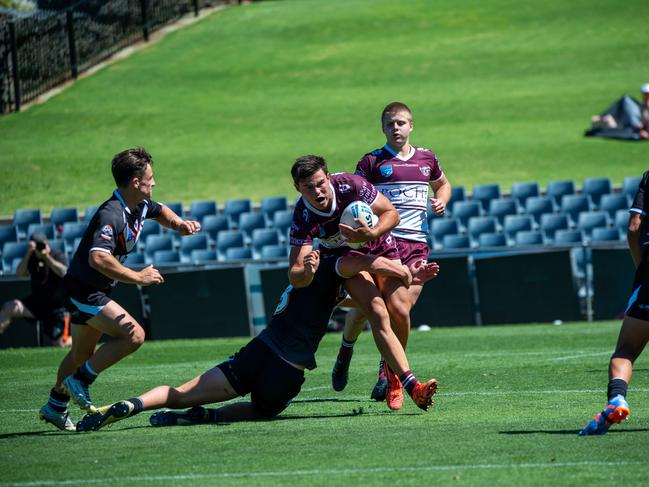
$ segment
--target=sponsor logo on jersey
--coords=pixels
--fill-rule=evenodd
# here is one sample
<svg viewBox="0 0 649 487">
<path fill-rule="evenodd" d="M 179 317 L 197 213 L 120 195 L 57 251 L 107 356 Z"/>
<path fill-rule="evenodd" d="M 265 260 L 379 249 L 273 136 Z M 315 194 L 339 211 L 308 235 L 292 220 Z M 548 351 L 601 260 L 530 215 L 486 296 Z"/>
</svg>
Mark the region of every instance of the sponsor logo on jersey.
<svg viewBox="0 0 649 487">
<path fill-rule="evenodd" d="M 110 225 L 106 225 L 101 229 L 100 236 L 100 237 L 106 240 L 113 240 L 113 231 L 111 226 Z"/>
<path fill-rule="evenodd" d="M 346 183 L 342 183 L 338 185 L 338 189 L 340 193 L 346 193 L 350 191 L 352 189 L 350 185 Z"/>
<path fill-rule="evenodd" d="M 425 176 L 430 176 L 431 170 L 429 166 L 422 166 L 420 167 L 419 168 L 420 172 Z"/>
<path fill-rule="evenodd" d="M 392 165 L 385 165 L 380 167 L 380 172 L 381 176 L 386 177 L 387 177 L 391 176 L 393 172 L 393 168 Z"/>
<path fill-rule="evenodd" d="M 303 211 L 302 215 L 303 219 L 305 222 L 309 222 L 309 214 L 308 209 L 305 208 Z"/>
</svg>

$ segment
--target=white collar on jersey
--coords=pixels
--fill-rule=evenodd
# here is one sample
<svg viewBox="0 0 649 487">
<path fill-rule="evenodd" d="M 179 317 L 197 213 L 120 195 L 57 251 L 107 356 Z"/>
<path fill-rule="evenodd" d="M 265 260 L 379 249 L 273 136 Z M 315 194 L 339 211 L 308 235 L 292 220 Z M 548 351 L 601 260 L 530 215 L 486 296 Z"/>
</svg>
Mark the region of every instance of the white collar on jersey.
<svg viewBox="0 0 649 487">
<path fill-rule="evenodd" d="M 303 197 L 301 197 L 307 209 L 318 215 L 327 217 L 332 215 L 336 209 L 337 205 L 336 194 L 332 184 L 330 181 L 329 185 L 331 189 L 333 197 L 332 200 L 332 206 L 329 212 L 323 212 L 317 209 L 310 205 L 308 201 Z"/>
<path fill-rule="evenodd" d="M 409 153 L 405 158 L 400 155 L 394 151 L 389 147 L 387 143 L 384 145 L 384 149 L 398 159 L 403 161 L 407 161 L 411 159 L 415 154 L 416 150 L 414 146 L 410 145 L 411 149 Z"/>
<path fill-rule="evenodd" d="M 129 208 L 126 204 L 121 195 L 119 194 L 118 189 L 115 189 L 113 193 L 115 193 L 114 194 L 118 200 L 129 214 L 131 213 L 131 212 Z"/>
</svg>

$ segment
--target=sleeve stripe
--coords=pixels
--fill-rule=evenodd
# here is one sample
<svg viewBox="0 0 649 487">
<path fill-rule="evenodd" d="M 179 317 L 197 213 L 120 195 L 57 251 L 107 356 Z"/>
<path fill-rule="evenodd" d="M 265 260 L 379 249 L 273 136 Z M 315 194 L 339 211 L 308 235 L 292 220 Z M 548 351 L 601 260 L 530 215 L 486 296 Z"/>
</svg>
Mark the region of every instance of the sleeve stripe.
<svg viewBox="0 0 649 487">
<path fill-rule="evenodd" d="M 110 250 L 98 247 L 92 247 L 89 251 L 89 253 L 91 253 L 95 251 L 103 252 L 108 253 L 112 253 Z"/>
</svg>

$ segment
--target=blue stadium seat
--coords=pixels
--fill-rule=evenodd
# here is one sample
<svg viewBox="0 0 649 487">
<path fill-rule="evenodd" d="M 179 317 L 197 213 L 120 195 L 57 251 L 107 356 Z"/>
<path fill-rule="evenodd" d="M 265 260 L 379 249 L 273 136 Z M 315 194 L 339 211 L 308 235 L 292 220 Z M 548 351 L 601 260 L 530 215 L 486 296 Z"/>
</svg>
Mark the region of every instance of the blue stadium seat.
<svg viewBox="0 0 649 487">
<path fill-rule="evenodd" d="M 188 219 L 196 220 L 202 223 L 205 216 L 210 215 L 217 215 L 217 206 L 216 201 L 212 200 L 203 200 L 201 201 L 195 201 L 191 202 L 190 207 Z"/>
<path fill-rule="evenodd" d="M 517 182 L 513 183 L 511 193 L 511 198 L 515 200 L 521 208 L 525 208 L 526 201 L 529 197 L 538 196 L 540 195 L 539 187 L 538 183 L 534 182 Z"/>
<path fill-rule="evenodd" d="M 617 228 L 603 228 L 599 227 L 593 229 L 591 236 L 591 242 L 595 243 L 600 242 L 604 242 L 621 241 L 621 234 Z"/>
<path fill-rule="evenodd" d="M 548 241 L 553 242 L 556 232 L 560 230 L 568 230 L 570 227 L 570 222 L 568 216 L 564 214 L 548 213 L 550 214 L 542 214 L 539 227 Z"/>
<path fill-rule="evenodd" d="M 289 253 L 287 247 L 283 245 L 269 245 L 261 247 L 261 252 L 260 259 L 287 258 Z"/>
<path fill-rule="evenodd" d="M 460 225 L 458 220 L 452 216 L 448 218 L 436 218 L 431 221 L 431 225 L 429 230 L 432 241 L 434 247 L 439 248 L 442 246 L 442 242 L 445 235 L 457 235 L 460 231 Z"/>
<path fill-rule="evenodd" d="M 507 246 L 507 242 L 506 238 L 504 234 L 496 233 L 481 233 L 478 238 L 478 246 L 482 248 L 487 247 L 503 247 Z"/>
<path fill-rule="evenodd" d="M 48 241 L 48 244 L 52 249 L 56 249 L 66 254 L 65 243 L 63 240 L 61 240 L 52 239 Z"/>
<path fill-rule="evenodd" d="M 226 231 L 222 231 L 217 234 L 216 245 L 217 256 L 220 260 L 224 260 L 226 257 L 226 252 L 228 248 L 240 247 L 244 247 L 244 234 L 238 230 L 228 230 Z"/>
<path fill-rule="evenodd" d="M 145 220 L 142 225 L 138 239 L 139 244 L 145 243 L 148 236 L 151 235 L 160 235 L 163 233 L 162 228 L 163 228 L 157 221 L 153 220 Z"/>
<path fill-rule="evenodd" d="M 75 238 L 74 238 L 72 243 L 70 244 L 69 245 L 67 241 L 64 241 L 67 255 L 71 258 L 74 254 L 79 246 L 80 243 L 82 239 L 82 237 L 77 237 Z"/>
<path fill-rule="evenodd" d="M 447 209 L 447 214 L 453 212 L 453 208 L 456 203 L 462 201 L 466 201 L 466 194 L 464 186 L 452 186 L 451 193 L 451 198 L 449 201 L 449 205 Z"/>
<path fill-rule="evenodd" d="M 523 230 L 516 233 L 514 238 L 515 246 L 522 246 L 543 245 L 544 243 L 543 234 L 539 231 L 527 231 Z"/>
<path fill-rule="evenodd" d="M 254 229 L 252 233 L 252 243 L 253 255 L 258 258 L 261 254 L 261 250 L 264 246 L 275 245 L 280 245 L 281 240 L 279 231 L 276 229 L 259 228 L 261 229 Z"/>
<path fill-rule="evenodd" d="M 555 207 L 554 202 L 552 198 L 548 196 L 529 197 L 526 201 L 525 214 L 532 216 L 537 224 L 540 223 L 540 218 L 542 214 L 553 213 L 555 212 Z"/>
<path fill-rule="evenodd" d="M 470 241 L 468 235 L 445 235 L 443 238 L 442 245 L 443 249 L 467 249 L 471 247 Z"/>
<path fill-rule="evenodd" d="M 571 195 L 576 193 L 575 185 L 574 181 L 570 180 L 562 180 L 558 181 L 553 181 L 549 182 L 546 191 L 546 196 L 551 197 L 556 205 L 559 206 L 564 195 Z"/>
<path fill-rule="evenodd" d="M 0 250 L 4 245 L 4 243 L 9 242 L 18 242 L 18 233 L 16 227 L 12 225 L 0 225 Z"/>
<path fill-rule="evenodd" d="M 152 262 L 155 267 L 159 267 L 176 266 L 181 264 L 181 257 L 179 252 L 171 250 L 156 250 L 153 254 Z"/>
<path fill-rule="evenodd" d="M 203 232 L 190 235 L 184 236 L 180 239 L 180 250 L 181 260 L 184 262 L 191 262 L 191 253 L 195 250 L 209 250 L 209 236 Z"/>
<path fill-rule="evenodd" d="M 280 210 L 275 213 L 273 220 L 272 227 L 278 229 L 282 234 L 282 235 L 286 234 L 292 223 L 293 217 L 293 210 Z"/>
<path fill-rule="evenodd" d="M 252 239 L 252 234 L 255 229 L 261 229 L 265 228 L 266 224 L 266 219 L 262 213 L 249 212 L 245 212 L 240 215 L 239 220 L 239 230 L 241 230 L 248 241 Z"/>
<path fill-rule="evenodd" d="M 583 236 L 581 230 L 559 230 L 555 233 L 554 242 L 555 245 L 562 245 L 562 246 L 579 244 L 579 245 L 583 244 Z"/>
<path fill-rule="evenodd" d="M 453 207 L 453 215 L 465 228 L 468 224 L 468 222 L 471 217 L 477 217 L 481 215 L 481 204 L 476 201 L 461 201 L 456 203 Z"/>
<path fill-rule="evenodd" d="M 219 232 L 224 231 L 229 229 L 228 220 L 224 215 L 209 215 L 205 216 L 201 225 L 201 232 L 206 234 L 210 237 L 211 241 L 215 242 Z"/>
<path fill-rule="evenodd" d="M 71 207 L 67 207 L 65 208 L 53 208 L 50 214 L 50 224 L 54 226 L 57 236 L 61 234 L 62 230 L 63 224 L 67 222 L 79 222 L 79 217 L 77 208 Z"/>
<path fill-rule="evenodd" d="M 600 210 L 607 212 L 610 218 L 613 219 L 615 218 L 615 212 L 619 210 L 628 210 L 629 204 L 626 195 L 619 193 L 621 194 L 611 194 L 603 195 L 600 202 Z"/>
<path fill-rule="evenodd" d="M 612 184 L 610 178 L 585 178 L 582 189 L 582 193 L 589 196 L 594 207 L 599 208 L 600 201 L 603 195 L 612 193 Z"/>
<path fill-rule="evenodd" d="M 42 223 L 38 224 L 31 224 L 27 226 L 26 233 L 26 237 L 28 238 L 35 233 L 44 233 L 47 239 L 51 240 L 55 238 L 55 231 L 54 227 L 50 224 L 45 224 Z"/>
<path fill-rule="evenodd" d="M 83 221 L 87 225 L 95 214 L 97 212 L 98 208 L 97 206 L 88 206 L 85 210 L 84 212 Z"/>
<path fill-rule="evenodd" d="M 631 202 L 635 197 L 637 192 L 642 178 L 641 176 L 631 176 L 623 178 L 622 192 Z"/>
<path fill-rule="evenodd" d="M 252 249 L 245 247 L 231 247 L 226 250 L 225 257 L 226 260 L 240 260 L 251 259 L 253 258 Z"/>
<path fill-rule="evenodd" d="M 585 236 L 589 238 L 594 228 L 607 228 L 609 223 L 608 214 L 604 212 L 594 211 L 589 212 L 583 212 L 579 213 L 576 228 L 581 231 Z"/>
<path fill-rule="evenodd" d="M 38 224 L 42 223 L 42 218 L 40 209 L 17 209 L 14 214 L 12 222 L 13 225 L 16 226 L 19 233 L 20 238 L 26 236 L 27 227 L 31 224 Z"/>
<path fill-rule="evenodd" d="M 517 202 L 513 199 L 495 199 L 490 201 L 488 214 L 498 219 L 499 225 L 503 225 L 505 217 L 509 215 L 516 215 L 518 212 Z"/>
<path fill-rule="evenodd" d="M 617 229 L 625 234 L 627 233 L 628 226 L 630 214 L 627 210 L 618 210 L 615 214 L 613 225 Z"/>
<path fill-rule="evenodd" d="M 22 257 L 17 257 L 12 260 L 10 267 L 8 271 L 5 272 L 8 274 L 15 275 L 17 272 L 18 267 L 22 261 Z"/>
<path fill-rule="evenodd" d="M 8 273 L 12 272 L 12 266 L 14 259 L 23 257 L 27 250 L 28 246 L 28 242 L 17 243 L 19 242 L 7 242 L 3 245 L 2 254 L 2 260 L 4 272 Z"/>
<path fill-rule="evenodd" d="M 534 223 L 533 218 L 529 215 L 507 215 L 504 220 L 503 229 L 506 236 L 512 241 L 515 239 L 515 235 L 519 232 L 524 231 L 532 231 L 534 228 Z"/>
<path fill-rule="evenodd" d="M 274 196 L 272 197 L 266 197 L 261 200 L 260 210 L 264 215 L 266 219 L 266 226 L 271 227 L 274 220 L 274 215 L 277 211 L 286 210 L 288 209 L 288 202 L 286 197 L 282 196 Z"/>
<path fill-rule="evenodd" d="M 164 205 L 168 207 L 170 209 L 177 215 L 182 218 L 184 218 L 184 213 L 183 206 L 181 202 L 165 202 Z"/>
<path fill-rule="evenodd" d="M 126 259 L 123 264 L 128 267 L 133 268 L 139 269 L 145 267 L 145 259 L 144 254 L 138 253 L 136 252 L 132 252 L 127 255 Z"/>
<path fill-rule="evenodd" d="M 495 233 L 497 230 L 497 222 L 496 218 L 488 216 L 482 217 L 471 217 L 468 222 L 467 231 L 468 234 L 473 241 L 476 242 L 481 234 L 486 233 Z"/>
<path fill-rule="evenodd" d="M 224 215 L 229 218 L 230 228 L 233 229 L 238 228 L 240 223 L 240 215 L 244 213 L 248 213 L 252 211 L 252 205 L 250 199 L 236 199 L 225 201 L 224 208 Z"/>
<path fill-rule="evenodd" d="M 145 244 L 144 251 L 145 256 L 148 262 L 151 262 L 153 258 L 155 252 L 164 250 L 169 251 L 173 250 L 173 241 L 170 235 L 148 235 L 144 241 Z"/>
<path fill-rule="evenodd" d="M 217 255 L 215 251 L 211 250 L 202 250 L 193 250 L 190 255 L 190 259 L 194 264 L 199 265 L 217 261 Z"/>
<path fill-rule="evenodd" d="M 494 199 L 498 199 L 501 197 L 501 193 L 500 188 L 498 184 L 478 184 L 473 186 L 473 191 L 471 197 L 471 201 L 478 201 L 481 203 L 483 211 L 487 211 L 489 207 L 489 202 Z"/>
<path fill-rule="evenodd" d="M 74 239 L 82 237 L 88 225 L 84 222 L 77 222 L 79 223 L 70 222 L 64 223 L 61 235 L 61 239 L 63 239 L 68 247 L 73 247 Z"/>
<path fill-rule="evenodd" d="M 576 225 L 577 223 L 579 213 L 584 212 L 591 211 L 592 209 L 589 196 L 582 194 L 577 194 L 573 195 L 566 195 L 562 197 L 560 210 L 562 214 L 567 214 L 570 218 L 572 223 Z"/>
</svg>

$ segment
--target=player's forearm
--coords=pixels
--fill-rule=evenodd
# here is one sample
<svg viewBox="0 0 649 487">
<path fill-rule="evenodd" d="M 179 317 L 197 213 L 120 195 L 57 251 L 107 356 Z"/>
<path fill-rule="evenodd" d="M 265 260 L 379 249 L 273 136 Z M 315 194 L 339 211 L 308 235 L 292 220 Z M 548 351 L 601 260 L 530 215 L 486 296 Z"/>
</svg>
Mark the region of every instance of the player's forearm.
<svg viewBox="0 0 649 487">
<path fill-rule="evenodd" d="M 400 217 L 398 211 L 395 209 L 389 209 L 379 215 L 379 219 L 376 226 L 372 230 L 373 235 L 374 233 L 374 238 L 377 238 L 392 230 L 393 228 L 397 226 L 400 221 Z"/>
<path fill-rule="evenodd" d="M 404 266 L 398 262 L 390 260 L 384 257 L 377 257 L 372 262 L 368 270 L 368 272 L 388 277 L 394 277 L 400 279 L 407 279 L 407 272 Z"/>
<path fill-rule="evenodd" d="M 294 266 L 289 269 L 289 283 L 295 288 L 300 288 L 309 286 L 313 280 L 314 274 L 307 271 L 306 267 Z"/>
<path fill-rule="evenodd" d="M 114 280 L 125 283 L 134 284 L 140 284 L 139 273 L 122 265 L 113 255 L 108 253 L 95 251 L 90 254 L 89 259 L 89 265 L 94 269 L 100 272 L 106 276 Z"/>
<path fill-rule="evenodd" d="M 164 205 L 162 205 L 161 213 L 155 220 L 163 226 L 171 229 L 177 231 L 179 227 L 183 220 L 180 216 L 176 215 L 171 209 Z"/>
<path fill-rule="evenodd" d="M 367 255 L 342 256 L 338 262 L 338 273 L 345 278 L 350 278 L 363 271 L 388 277 L 395 277 L 401 279 L 407 278 L 405 268 L 400 264 L 385 258 Z"/>
<path fill-rule="evenodd" d="M 450 201 L 452 193 L 452 188 L 449 182 L 447 181 L 433 191 L 436 199 L 441 199 L 446 205 Z"/>
</svg>

